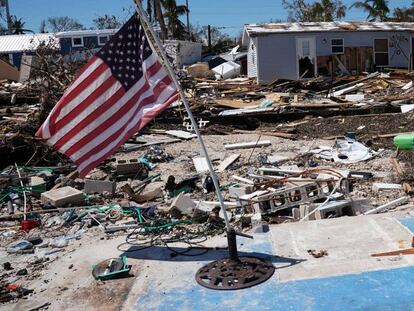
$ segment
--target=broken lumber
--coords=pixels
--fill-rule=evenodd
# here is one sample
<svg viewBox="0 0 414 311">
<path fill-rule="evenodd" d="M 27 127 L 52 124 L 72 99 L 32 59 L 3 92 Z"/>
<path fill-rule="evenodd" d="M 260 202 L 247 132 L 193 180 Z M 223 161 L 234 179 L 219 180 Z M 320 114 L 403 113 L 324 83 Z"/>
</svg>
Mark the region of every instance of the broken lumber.
<svg viewBox="0 0 414 311">
<path fill-rule="evenodd" d="M 283 138 L 291 139 L 295 137 L 295 134 L 288 133 L 282 132 L 268 132 L 256 131 L 254 132 L 246 130 L 236 130 L 232 131 L 235 133 L 248 134 L 255 134 L 265 136 L 271 136 Z"/>
<path fill-rule="evenodd" d="M 223 160 L 220 164 L 217 169 L 218 172 L 223 172 L 232 164 L 239 159 L 240 155 L 241 154 L 233 154 Z"/>
</svg>

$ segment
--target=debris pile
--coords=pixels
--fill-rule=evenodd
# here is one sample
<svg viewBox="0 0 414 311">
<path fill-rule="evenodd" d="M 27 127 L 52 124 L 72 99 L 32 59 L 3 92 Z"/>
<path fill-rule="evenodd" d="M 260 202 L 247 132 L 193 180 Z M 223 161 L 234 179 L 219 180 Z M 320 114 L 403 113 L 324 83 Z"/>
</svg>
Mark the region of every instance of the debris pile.
<svg viewBox="0 0 414 311">
<path fill-rule="evenodd" d="M 220 80 L 214 80 L 207 66 L 192 66 L 181 79 L 205 139 L 224 196 L 227 216 L 238 232 L 254 229 L 259 232 L 266 231 L 266 225 L 393 212 L 412 209 L 412 188 L 414 179 L 410 170 L 414 162 L 409 149 L 396 154 L 392 141 L 394 137 L 414 130 L 412 123 L 412 98 L 414 91 L 411 74 L 394 70 L 386 74 L 377 72 L 360 77 L 319 78 L 295 81 L 276 81 L 264 86 L 254 84 L 252 80 L 242 77 L 225 79 L 239 74 L 239 68 L 221 68 Z M 217 199 L 204 155 L 200 154 L 194 131 L 179 102 L 159 116 L 140 133 L 128 140 L 118 152 L 83 179 L 78 178 L 75 166 L 67 159 L 35 138 L 34 134 L 73 77 L 73 72 L 59 57 L 55 58 L 46 53 L 42 58 L 39 49 L 38 75 L 34 72 L 31 79 L 23 83 L 0 82 L 0 138 L 0 237 L 2 266 L 0 300 L 5 304 L 33 294 L 32 281 L 41 277 L 42 271 L 86 241 L 124 237 L 124 242 L 117 247 L 124 254 L 155 248 L 167 249 L 171 256 L 200 256 L 210 251 L 203 243 L 207 238 L 225 233 L 224 216 Z M 128 274 L 131 268 L 123 256 L 96 263 L 92 272 L 95 279 L 106 280 Z M 316 258 L 328 256 L 328 251 L 311 249 L 308 254 Z"/>
</svg>

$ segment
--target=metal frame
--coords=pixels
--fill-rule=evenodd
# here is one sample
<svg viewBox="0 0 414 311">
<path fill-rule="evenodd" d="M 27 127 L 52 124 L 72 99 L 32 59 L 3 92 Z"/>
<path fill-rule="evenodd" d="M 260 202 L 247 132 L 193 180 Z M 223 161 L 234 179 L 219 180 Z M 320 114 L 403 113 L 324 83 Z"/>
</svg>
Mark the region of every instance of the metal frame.
<svg viewBox="0 0 414 311">
<path fill-rule="evenodd" d="M 344 38 L 332 38 L 330 39 L 331 43 L 331 53 L 335 55 L 343 55 L 345 51 L 345 42 Z M 340 46 L 338 45 L 333 45 L 332 42 L 334 40 L 342 40 L 342 51 L 341 53 L 335 52 L 332 51 L 333 46 L 338 47 Z"/>
<path fill-rule="evenodd" d="M 103 46 L 109 41 L 110 37 L 109 35 L 98 35 L 98 46 Z M 100 40 L 100 38 L 104 38 L 104 37 L 108 40 L 104 43 L 101 43 Z"/>
</svg>

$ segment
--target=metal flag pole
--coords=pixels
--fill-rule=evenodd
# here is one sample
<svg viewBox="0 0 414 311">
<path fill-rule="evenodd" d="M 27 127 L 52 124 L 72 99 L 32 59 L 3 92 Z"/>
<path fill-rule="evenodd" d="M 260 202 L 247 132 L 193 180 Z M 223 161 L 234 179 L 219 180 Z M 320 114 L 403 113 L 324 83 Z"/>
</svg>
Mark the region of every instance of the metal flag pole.
<svg viewBox="0 0 414 311">
<path fill-rule="evenodd" d="M 199 269 L 196 275 L 196 279 L 199 284 L 208 288 L 229 290 L 250 287 L 262 283 L 271 277 L 274 272 L 274 268 L 272 264 L 253 257 L 238 257 L 236 235 L 252 238 L 252 236 L 236 232 L 230 225 L 226 209 L 217 178 L 205 145 L 185 94 L 169 61 L 162 44 L 157 34 L 155 33 L 143 8 L 140 0 L 133 0 L 136 5 L 136 10 L 142 22 L 153 38 L 156 50 L 165 66 L 169 75 L 176 87 L 189 117 L 207 163 L 208 167 L 223 214 L 227 233 L 229 257 L 224 259 L 215 261 Z"/>
<path fill-rule="evenodd" d="M 216 192 L 224 217 L 227 232 L 231 230 L 231 229 L 224 202 L 214 170 L 209 156 L 206 147 L 202 138 L 196 121 L 192 113 L 187 99 L 183 90 L 169 61 L 165 52 L 162 44 L 159 38 L 155 33 L 151 26 L 147 16 L 142 7 L 140 0 L 133 0 L 137 6 L 137 12 L 141 18 L 147 28 L 150 32 L 157 46 L 157 49 L 161 57 L 170 77 L 174 83 L 179 93 L 188 115 L 191 121 L 191 123 L 196 135 L 207 163 L 208 167 Z"/>
</svg>

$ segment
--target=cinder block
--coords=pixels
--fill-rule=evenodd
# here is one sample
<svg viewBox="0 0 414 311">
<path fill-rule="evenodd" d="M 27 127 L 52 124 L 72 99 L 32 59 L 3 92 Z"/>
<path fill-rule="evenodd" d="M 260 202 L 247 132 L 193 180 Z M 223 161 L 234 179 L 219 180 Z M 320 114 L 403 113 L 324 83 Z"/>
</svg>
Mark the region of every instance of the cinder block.
<svg viewBox="0 0 414 311">
<path fill-rule="evenodd" d="M 373 183 L 372 188 L 373 191 L 378 192 L 384 190 L 402 190 L 402 188 L 403 188 L 401 184 L 397 184 L 383 183 Z"/>
<path fill-rule="evenodd" d="M 299 207 L 300 215 L 300 219 L 304 218 L 307 215 L 314 210 L 317 206 L 315 205 L 302 205 Z M 314 213 L 309 216 L 308 216 L 307 220 L 315 220 L 315 213 Z"/>
<path fill-rule="evenodd" d="M 321 208 L 315 212 L 315 219 L 323 219 L 331 217 L 351 216 L 355 215 L 355 213 L 353 209 L 353 206 L 352 201 L 344 200 L 339 200 L 341 201 L 336 201 L 330 202 L 326 204 Z"/>
<path fill-rule="evenodd" d="M 299 219 L 301 218 L 300 215 L 301 217 L 300 213 L 300 209 L 298 208 L 292 208 L 292 215 L 294 219 Z"/>
<path fill-rule="evenodd" d="M 196 207 L 196 205 L 194 201 L 188 196 L 183 193 L 180 193 L 174 200 L 171 205 L 169 211 L 168 211 L 171 216 L 175 218 L 180 218 L 184 215 L 188 216 L 192 216 Z"/>
<path fill-rule="evenodd" d="M 230 187 L 229 190 L 229 197 L 232 198 L 238 198 L 244 195 L 252 193 L 254 191 L 254 187 L 252 186 L 246 186 L 242 187 L 236 186 L 234 187 Z"/>
<path fill-rule="evenodd" d="M 116 190 L 116 182 L 114 181 L 106 181 L 96 180 L 86 179 L 85 182 L 84 191 L 87 193 L 99 193 L 101 194 L 105 192 L 108 192 L 114 195 Z"/>
<path fill-rule="evenodd" d="M 71 187 L 67 186 L 68 187 L 64 187 L 57 189 L 48 191 L 41 194 L 41 200 L 42 204 L 50 203 L 51 205 L 56 207 L 60 207 L 64 206 L 68 204 L 77 205 L 84 204 L 84 199 L 83 192 Z"/>
<path fill-rule="evenodd" d="M 263 232 L 263 227 L 261 214 L 259 213 L 255 213 L 251 218 L 252 229 L 256 232 Z"/>
<path fill-rule="evenodd" d="M 137 173 L 140 169 L 141 166 L 137 158 L 124 158 L 122 159 L 117 160 L 116 167 L 116 172 L 120 174 L 128 174 Z"/>
</svg>

